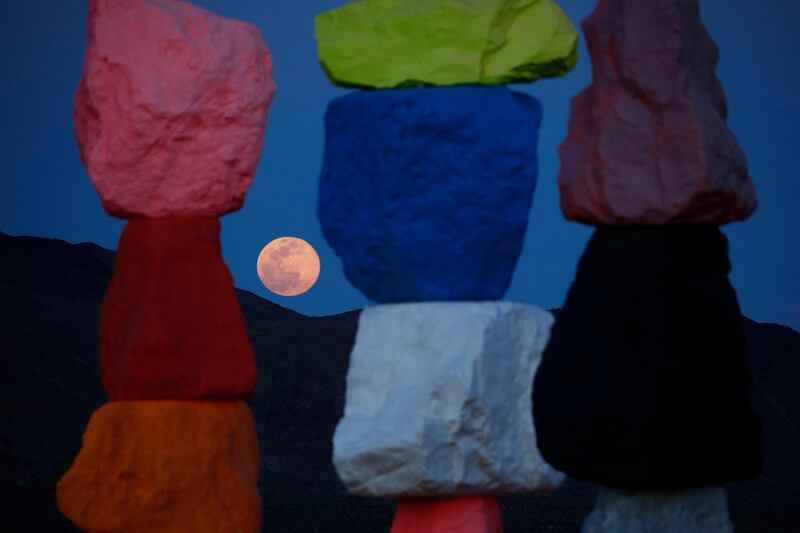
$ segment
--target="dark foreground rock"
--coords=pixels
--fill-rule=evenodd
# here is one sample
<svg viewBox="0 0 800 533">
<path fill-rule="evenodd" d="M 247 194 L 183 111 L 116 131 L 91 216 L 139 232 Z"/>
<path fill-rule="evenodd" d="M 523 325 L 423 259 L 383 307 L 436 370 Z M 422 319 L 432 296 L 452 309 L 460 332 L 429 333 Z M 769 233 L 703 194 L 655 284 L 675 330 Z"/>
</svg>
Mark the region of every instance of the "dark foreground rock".
<svg viewBox="0 0 800 533">
<path fill-rule="evenodd" d="M 759 473 L 761 458 L 758 427 L 751 405 L 745 331 L 735 292 L 728 279 L 730 267 L 726 237 L 714 226 L 604 227 L 594 233 L 580 261 L 576 276 L 553 330 L 536 377 L 533 406 L 539 447 L 546 460 L 572 477 L 614 487 L 653 490 L 710 486 L 754 478 Z"/>
<path fill-rule="evenodd" d="M 55 484 L 75 458 L 90 415 L 106 401 L 99 377 L 97 339 L 100 304 L 112 272 L 113 253 L 91 244 L 72 245 L 52 239 L 12 238 L 0 233 L 0 531 L 76 531 L 56 510 Z M 318 319 L 299 315 L 242 290 L 238 294 L 258 359 L 260 381 L 251 402 L 261 446 L 261 487 L 264 531 L 275 533 L 387 533 L 392 521 L 395 502 L 348 497 L 331 464 L 331 436 L 343 408 L 346 361 L 355 335 L 357 312 Z M 762 419 L 765 466 L 759 480 L 727 487 L 737 532 L 795 532 L 800 524 L 800 458 L 796 452 L 800 439 L 800 394 L 796 385 L 800 370 L 800 334 L 788 327 L 745 321 L 755 407 Z M 519 495 L 500 498 L 505 533 L 541 532 L 576 532 L 593 507 L 596 488 L 590 483 L 569 480 L 556 492 L 538 495 Z"/>
</svg>

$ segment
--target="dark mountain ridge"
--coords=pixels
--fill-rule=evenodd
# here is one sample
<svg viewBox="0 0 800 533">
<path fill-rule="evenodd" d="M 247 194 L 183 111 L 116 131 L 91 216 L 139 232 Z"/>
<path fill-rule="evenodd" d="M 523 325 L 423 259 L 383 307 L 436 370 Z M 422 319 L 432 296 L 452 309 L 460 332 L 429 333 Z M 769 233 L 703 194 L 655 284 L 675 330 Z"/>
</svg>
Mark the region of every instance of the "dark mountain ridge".
<svg viewBox="0 0 800 533">
<path fill-rule="evenodd" d="M 81 436 L 91 413 L 106 401 L 98 373 L 97 333 L 100 304 L 113 270 L 114 253 L 91 243 L 72 244 L 52 239 L 0 236 L 0 531 L 74 531 L 57 512 L 54 497 L 55 482 L 69 467 L 80 446 Z M 246 291 L 237 290 L 259 364 L 259 385 L 250 402 L 256 422 L 262 454 L 261 489 L 264 502 L 264 530 L 274 532 L 388 532 L 395 503 L 350 497 L 342 488 L 330 462 L 332 433 L 343 409 L 346 370 L 357 324 L 358 311 L 327 317 L 308 317 L 281 307 Z M 800 531 L 800 409 L 800 334 L 785 326 L 758 323 L 745 319 L 753 381 L 753 400 L 761 418 L 765 445 L 764 470 L 758 480 L 727 487 L 737 531 Z M 588 483 L 569 481 L 559 490 L 550 494 L 509 496 L 501 499 L 505 531 L 577 531 L 592 506 L 596 488 Z"/>
</svg>

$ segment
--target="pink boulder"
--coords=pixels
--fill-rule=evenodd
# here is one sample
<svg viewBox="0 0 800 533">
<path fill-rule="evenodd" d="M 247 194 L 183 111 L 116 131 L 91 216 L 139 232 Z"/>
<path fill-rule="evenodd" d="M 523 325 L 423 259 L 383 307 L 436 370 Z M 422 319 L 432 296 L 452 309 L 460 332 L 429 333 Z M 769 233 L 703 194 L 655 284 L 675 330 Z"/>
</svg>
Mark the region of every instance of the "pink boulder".
<svg viewBox="0 0 800 533">
<path fill-rule="evenodd" d="M 596 225 L 615 224 L 722 224 L 747 218 L 757 207 L 756 193 L 748 174 L 746 159 L 735 137 L 726 125 L 727 107 L 722 87 L 715 73 L 719 52 L 701 21 L 698 0 L 599 0 L 594 12 L 583 23 L 593 65 L 593 83 L 573 100 L 568 136 L 559 149 L 562 164 L 559 179 L 562 208 L 567 218 Z"/>
<path fill-rule="evenodd" d="M 222 18 L 191 4 L 174 0 L 89 0 L 89 40 L 81 82 L 74 101 L 74 125 L 82 159 L 108 213 L 122 218 L 155 217 L 215 217 L 239 209 L 252 181 L 261 150 L 268 109 L 275 92 L 271 56 L 257 29 L 248 23 Z"/>
</svg>

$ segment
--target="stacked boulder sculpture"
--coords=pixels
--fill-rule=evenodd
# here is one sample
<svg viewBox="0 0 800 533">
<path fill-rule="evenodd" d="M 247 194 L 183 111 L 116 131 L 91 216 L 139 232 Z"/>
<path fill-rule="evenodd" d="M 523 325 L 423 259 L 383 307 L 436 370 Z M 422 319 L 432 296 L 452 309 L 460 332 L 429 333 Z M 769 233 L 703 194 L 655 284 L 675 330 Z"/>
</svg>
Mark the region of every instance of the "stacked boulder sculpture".
<svg viewBox="0 0 800 533">
<path fill-rule="evenodd" d="M 75 128 L 82 159 L 109 215 L 130 219 L 121 236 L 112 279 L 101 312 L 100 351 L 101 379 L 111 401 L 93 414 L 75 462 L 56 487 L 59 508 L 77 527 L 88 532 L 163 531 L 259 532 L 262 501 L 258 492 L 258 444 L 252 415 L 244 401 L 255 388 L 255 361 L 229 273 L 221 257 L 219 216 L 240 208 L 259 159 L 268 109 L 275 92 L 271 56 L 255 26 L 219 17 L 190 4 L 171 0 L 91 0 L 89 4 L 89 42 L 74 110 Z"/>
<path fill-rule="evenodd" d="M 567 74 L 577 61 L 577 33 L 553 0 L 358 0 L 316 18 L 320 62 L 334 84 L 362 88 L 333 101 L 326 112 L 326 145 L 319 186 L 317 217 L 350 282 L 377 304 L 362 311 L 348 370 L 345 409 L 333 438 L 333 463 L 346 489 L 355 495 L 399 499 L 392 533 L 500 533 L 499 494 L 555 489 L 568 475 L 603 485 L 583 532 L 732 532 L 723 484 L 756 476 L 761 464 L 758 425 L 750 403 L 745 340 L 722 224 L 747 219 L 758 205 L 744 156 L 726 121 L 726 101 L 715 72 L 718 52 L 700 19 L 698 0 L 600 0 L 584 26 L 593 62 L 593 83 L 573 101 L 568 137 L 561 147 L 561 206 L 567 218 L 596 226 L 559 317 L 531 305 L 503 301 L 520 254 L 537 179 L 537 143 L 542 110 L 538 100 L 503 85 Z M 163 531 L 254 532 L 260 529 L 258 438 L 246 400 L 256 385 L 255 359 L 221 250 L 219 217 L 241 207 L 260 155 L 265 123 L 275 90 L 270 54 L 257 29 L 176 0 L 89 0 L 89 42 L 73 115 L 81 157 L 109 215 L 130 220 L 123 231 L 100 323 L 100 376 L 110 401 L 92 415 L 75 462 L 56 487 L 59 508 L 79 529 L 90 532 Z"/>
<path fill-rule="evenodd" d="M 554 318 L 547 312 L 521 303 L 500 302 L 509 285 L 522 245 L 538 173 L 536 151 L 542 106 L 533 98 L 500 85 L 565 74 L 576 62 L 577 33 L 552 0 L 467 2 L 456 0 L 362 0 L 318 16 L 316 27 L 320 62 L 334 83 L 380 90 L 354 91 L 330 103 L 326 115 L 326 144 L 320 180 L 317 212 L 325 237 L 342 260 L 346 277 L 376 305 L 362 312 L 348 372 L 345 411 L 333 438 L 333 461 L 340 478 L 351 494 L 400 499 L 392 532 L 499 532 L 501 525 L 496 496 L 503 493 L 555 489 L 565 478 L 539 455 L 532 421 L 531 385 Z"/>
<path fill-rule="evenodd" d="M 598 226 L 585 252 L 535 378 L 533 406 L 539 447 L 545 459 L 568 475 L 604 485 L 595 509 L 584 525 L 584 532 L 732 532 L 722 484 L 756 476 L 760 467 L 759 427 L 750 403 L 745 337 L 736 295 L 727 277 L 730 270 L 727 241 L 717 226 L 748 217 L 756 207 L 755 193 L 741 149 L 726 124 L 726 102 L 714 69 L 719 55 L 700 18 L 698 0 L 600 0 L 591 16 L 583 24 L 593 63 L 593 84 L 573 100 L 568 136 L 560 149 L 562 165 L 559 180 L 562 208 L 567 218 Z"/>
</svg>

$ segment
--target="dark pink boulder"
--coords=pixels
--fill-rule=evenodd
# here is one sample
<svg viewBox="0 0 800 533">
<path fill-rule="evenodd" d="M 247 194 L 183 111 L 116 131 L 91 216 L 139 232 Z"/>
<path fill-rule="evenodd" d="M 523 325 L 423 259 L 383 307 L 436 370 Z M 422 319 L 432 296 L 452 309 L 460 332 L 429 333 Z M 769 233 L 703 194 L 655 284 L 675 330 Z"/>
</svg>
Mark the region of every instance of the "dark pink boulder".
<svg viewBox="0 0 800 533">
<path fill-rule="evenodd" d="M 240 208 L 252 180 L 261 151 L 268 109 L 275 92 L 270 54 L 257 28 L 247 23 L 223 18 L 191 4 L 173 0 L 89 0 L 89 41 L 85 56 L 82 79 L 74 103 L 74 127 L 82 159 L 108 213 L 120 217 L 216 217 Z"/>
<path fill-rule="evenodd" d="M 700 19 L 698 0 L 599 0 L 595 10 L 583 23 L 593 67 L 593 83 L 573 100 L 568 136 L 559 149 L 562 164 L 559 179 L 562 208 L 566 218 L 596 225 L 617 224 L 722 224 L 745 219 L 757 208 L 756 194 L 748 173 L 746 159 L 735 137 L 726 125 L 727 109 L 723 91 L 715 72 L 719 52 Z"/>
</svg>

